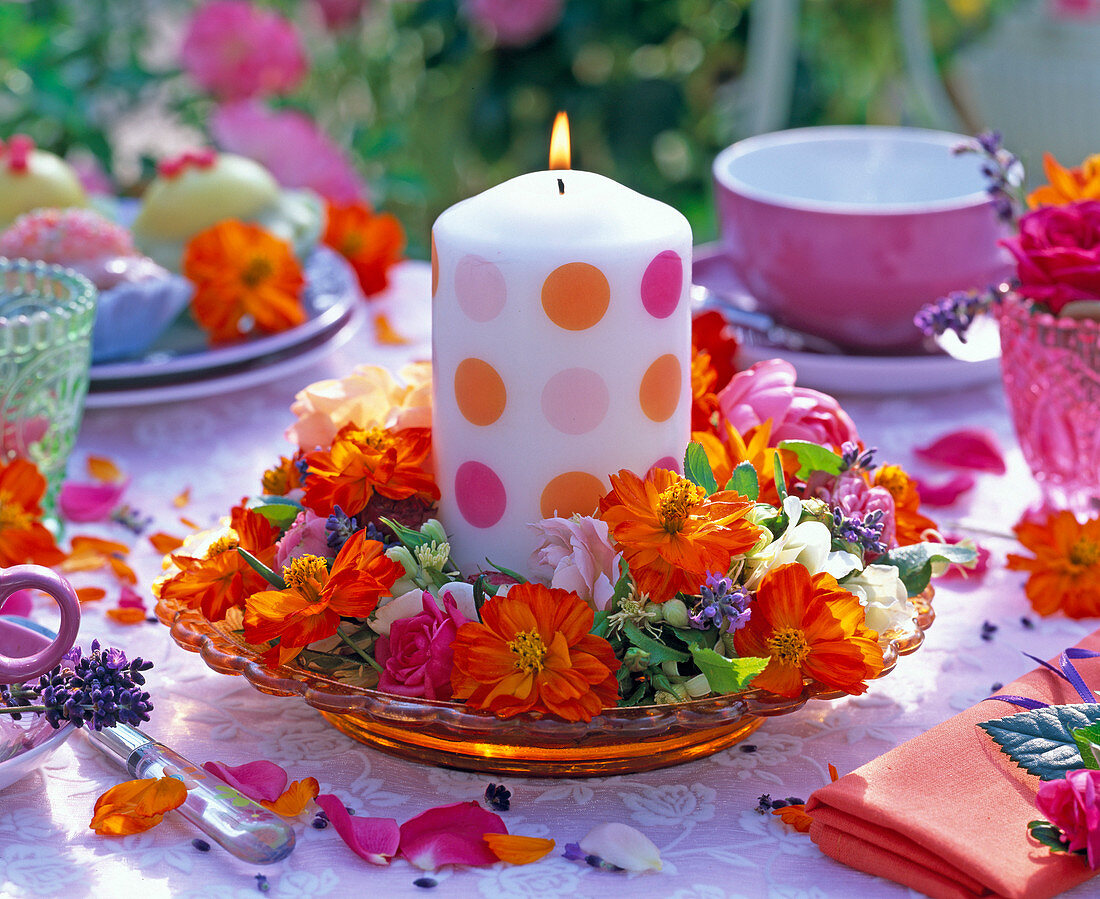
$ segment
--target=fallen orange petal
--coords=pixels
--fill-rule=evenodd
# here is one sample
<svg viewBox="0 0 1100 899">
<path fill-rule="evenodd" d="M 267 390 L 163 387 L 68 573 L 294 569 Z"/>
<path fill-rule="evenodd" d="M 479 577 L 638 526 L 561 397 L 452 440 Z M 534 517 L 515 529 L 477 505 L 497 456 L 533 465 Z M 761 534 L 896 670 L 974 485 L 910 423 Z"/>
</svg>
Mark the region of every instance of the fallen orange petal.
<svg viewBox="0 0 1100 899">
<path fill-rule="evenodd" d="M 146 619 L 146 611 L 142 608 L 130 606 L 132 607 L 119 607 L 111 608 L 106 610 L 106 615 L 116 622 L 121 624 L 132 625 L 144 622 Z"/>
<path fill-rule="evenodd" d="M 110 556 L 107 561 L 109 566 L 116 577 L 121 582 L 131 584 L 137 584 L 137 577 L 132 568 L 121 559 L 114 556 Z"/>
<path fill-rule="evenodd" d="M 556 846 L 555 840 L 509 834 L 487 833 L 482 836 L 491 851 L 500 860 L 513 865 L 529 864 L 538 861 L 550 853 Z"/>
<path fill-rule="evenodd" d="M 158 553 L 165 555 L 178 549 L 182 546 L 184 541 L 182 539 L 164 532 L 158 532 L 149 536 L 149 541 Z"/>
<path fill-rule="evenodd" d="M 101 587 L 88 587 L 78 588 L 76 592 L 78 599 L 81 603 L 98 601 L 103 599 L 106 595 L 106 591 Z"/>
<path fill-rule="evenodd" d="M 828 768 L 830 776 L 832 782 L 836 782 L 839 778 L 838 770 L 832 763 L 828 763 Z"/>
<path fill-rule="evenodd" d="M 180 523 L 189 528 L 193 530 L 199 530 L 201 526 L 192 520 L 186 517 L 181 516 L 179 519 Z"/>
<path fill-rule="evenodd" d="M 295 781 L 291 783 L 279 798 L 273 801 L 260 801 L 260 804 L 277 814 L 286 817 L 295 817 L 301 814 L 309 802 L 316 798 L 319 793 L 319 783 L 315 778 L 309 777 L 299 781 Z"/>
<path fill-rule="evenodd" d="M 387 316 L 383 313 L 377 313 L 374 318 L 374 325 L 376 341 L 382 345 L 388 345 L 399 346 L 408 345 L 410 341 L 394 329 L 390 323 Z"/>
<path fill-rule="evenodd" d="M 98 481 L 107 482 L 117 482 L 123 480 L 124 476 L 116 464 L 109 458 L 98 456 L 89 456 L 86 463 L 86 468 L 89 475 Z"/>
<path fill-rule="evenodd" d="M 792 827 L 797 831 L 801 833 L 808 833 L 812 822 L 811 817 L 806 813 L 804 804 L 800 803 L 786 806 L 772 811 L 772 814 L 781 818 L 784 823 Z"/>
<path fill-rule="evenodd" d="M 188 790 L 180 780 L 168 776 L 157 779 L 130 780 L 107 790 L 96 802 L 90 828 L 100 835 L 121 836 L 143 832 L 160 823 L 164 813 L 181 805 L 186 799 Z"/>
<path fill-rule="evenodd" d="M 123 543 L 86 535 L 77 535 L 72 538 L 72 556 L 106 555 L 119 554 L 124 556 L 129 554 L 130 547 Z"/>
<path fill-rule="evenodd" d="M 191 487 L 187 487 L 173 499 L 173 505 L 177 508 L 182 508 L 189 504 L 191 496 Z"/>
</svg>

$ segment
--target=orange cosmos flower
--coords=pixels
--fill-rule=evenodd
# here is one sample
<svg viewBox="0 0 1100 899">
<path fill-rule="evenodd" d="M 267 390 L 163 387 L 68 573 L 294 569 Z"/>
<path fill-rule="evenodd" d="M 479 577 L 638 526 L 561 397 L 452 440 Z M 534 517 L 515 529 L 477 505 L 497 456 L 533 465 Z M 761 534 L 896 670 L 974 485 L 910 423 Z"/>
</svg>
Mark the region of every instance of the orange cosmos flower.
<svg viewBox="0 0 1100 899">
<path fill-rule="evenodd" d="M 297 455 L 292 458 L 281 456 L 279 461 L 276 465 L 264 472 L 262 479 L 262 488 L 265 495 L 274 496 L 285 496 L 293 490 L 301 487 L 300 473 L 296 463 L 299 457 Z"/>
<path fill-rule="evenodd" d="M 1044 523 L 1025 519 L 1015 526 L 1014 531 L 1020 543 L 1033 553 L 1034 557 L 1009 554 L 1006 561 L 1008 569 L 1031 572 L 1025 586 L 1026 594 L 1034 609 L 1044 617 L 1060 610 L 1073 619 L 1100 615 L 1100 517 L 1080 523 L 1071 512 L 1063 510 L 1052 514 Z"/>
<path fill-rule="evenodd" d="M 287 585 L 283 590 L 269 589 L 254 593 L 245 600 L 244 637 L 254 644 L 278 639 L 279 643 L 270 653 L 270 660 L 283 664 L 296 656 L 309 643 L 335 634 L 342 617 L 366 618 L 373 612 L 382 596 L 387 595 L 395 582 L 404 572 L 403 566 L 387 558 L 382 542 L 365 539 L 365 531 L 358 531 L 345 543 L 329 569 L 326 559 L 311 554 L 296 558 L 281 572 Z"/>
<path fill-rule="evenodd" d="M 893 496 L 895 508 L 895 538 L 900 546 L 910 545 L 922 542 L 922 535 L 925 530 L 937 528 L 935 522 L 919 512 L 920 496 L 914 480 L 901 468 L 895 465 L 882 465 L 875 471 L 874 486 L 883 487 Z"/>
<path fill-rule="evenodd" d="M 760 529 L 743 518 L 754 504 L 734 492 L 721 491 L 708 497 L 703 489 L 674 473 L 663 469 L 653 469 L 644 480 L 626 469 L 611 477 L 612 491 L 600 500 L 599 514 L 624 556 L 639 589 L 655 603 L 673 599 L 678 592 L 695 593 L 709 572 L 727 572 L 732 556 L 748 551 L 758 539 Z"/>
<path fill-rule="evenodd" d="M 0 461 L 0 568 L 21 564 L 58 565 L 66 555 L 59 549 L 53 536 L 40 522 L 43 512 L 41 505 L 47 486 L 45 479 L 33 463 L 22 459 L 15 459 L 6 464 Z"/>
<path fill-rule="evenodd" d="M 693 400 L 692 413 L 692 430 L 703 431 L 713 427 L 714 416 L 718 409 L 718 402 L 715 388 L 718 378 L 718 374 L 711 360 L 710 354 L 704 350 L 699 350 L 692 345 L 691 380 Z"/>
<path fill-rule="evenodd" d="M 145 831 L 160 823 L 166 812 L 180 806 L 186 800 L 187 789 L 179 779 L 165 776 L 158 779 L 144 779 L 127 781 L 110 788 L 96 802 L 90 826 L 97 834 L 113 836 L 131 835 Z"/>
<path fill-rule="evenodd" d="M 761 424 L 751 428 L 742 436 L 726 421 L 719 425 L 720 430 L 692 432 L 692 439 L 703 446 L 718 484 L 723 485 L 728 482 L 736 466 L 745 461 L 750 462 L 756 471 L 759 485 L 759 501 L 779 506 L 780 502 L 774 476 L 774 455 L 778 451 L 784 471 L 793 474 L 799 467 L 795 454 L 788 450 L 782 450 L 770 445 L 772 421 L 768 419 Z"/>
<path fill-rule="evenodd" d="M 1051 154 L 1045 152 L 1043 160 L 1044 168 L 1049 184 L 1041 186 L 1027 196 L 1027 201 L 1030 207 L 1035 208 L 1042 205 L 1055 206 L 1063 205 L 1080 200 L 1100 199 L 1100 154 L 1091 155 L 1078 168 L 1066 168 L 1060 165 Z"/>
<path fill-rule="evenodd" d="M 620 664 L 607 640 L 590 634 L 594 619 L 593 610 L 574 593 L 529 582 L 512 587 L 506 595 L 492 598 L 481 609 L 482 622 L 468 622 L 460 627 L 452 644 L 454 663 L 451 676 L 455 697 L 481 709 L 488 709 L 505 718 L 529 711 L 545 712 L 568 721 L 590 721 L 602 708 L 616 704 L 618 696 L 617 670 Z"/>
<path fill-rule="evenodd" d="M 804 676 L 850 694 L 862 694 L 866 688 L 865 679 L 879 675 L 883 666 L 883 658 L 875 632 L 866 627 L 863 609 L 855 596 L 839 587 L 835 579 L 826 573 L 811 576 L 805 567 L 796 562 L 776 567 L 765 576 L 752 604 L 752 615 L 747 625 L 734 633 L 735 648 L 739 655 L 747 657 L 771 657 L 768 666 L 753 679 L 751 686 L 791 698 L 801 694 Z"/>
<path fill-rule="evenodd" d="M 200 558 L 176 555 L 171 558 L 181 571 L 161 584 L 160 596 L 199 610 L 209 621 L 221 621 L 233 608 L 243 608 L 247 596 L 266 587 L 268 583 L 236 550 L 240 546 L 268 567 L 273 567 L 279 530 L 260 514 L 237 506 L 231 513 L 231 532 L 211 545 L 204 556 Z"/>
<path fill-rule="evenodd" d="M 212 343 L 225 343 L 241 339 L 254 329 L 262 333 L 276 333 L 303 324 L 307 318 L 299 297 L 304 285 L 303 273 L 289 245 L 255 225 L 227 219 L 196 235 L 186 246 L 183 261 L 183 274 L 196 285 L 191 307 L 195 320 L 209 335 Z"/>
<path fill-rule="evenodd" d="M 401 259 L 405 243 L 404 230 L 396 217 L 388 213 L 375 213 L 366 203 L 358 202 L 348 205 L 339 205 L 330 202 L 327 207 L 327 221 L 323 242 L 337 251 L 348 260 L 355 272 L 364 296 L 370 297 L 384 290 L 388 285 L 388 269 Z"/>
<path fill-rule="evenodd" d="M 305 456 L 308 466 L 303 503 L 319 515 L 329 515 L 337 504 L 348 515 L 356 515 L 364 509 L 374 493 L 393 500 L 402 500 L 416 496 L 432 502 L 440 498 L 439 490 L 427 468 L 431 452 L 430 429 L 414 428 L 391 432 L 381 428 L 363 429 L 349 423 L 339 430 L 330 449 L 311 452 Z"/>
</svg>

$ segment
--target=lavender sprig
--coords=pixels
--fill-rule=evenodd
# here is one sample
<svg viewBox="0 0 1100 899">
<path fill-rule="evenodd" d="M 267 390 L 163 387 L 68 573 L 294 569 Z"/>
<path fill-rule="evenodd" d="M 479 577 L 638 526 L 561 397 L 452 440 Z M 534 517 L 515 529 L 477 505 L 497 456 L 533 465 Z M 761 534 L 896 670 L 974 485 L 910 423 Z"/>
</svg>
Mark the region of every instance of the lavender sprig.
<svg viewBox="0 0 1100 899">
<path fill-rule="evenodd" d="M 731 579 L 711 572 L 707 577 L 707 583 L 700 588 L 700 598 L 688 616 L 692 628 L 704 630 L 712 626 L 728 632 L 734 632 L 747 624 L 751 616 L 750 603 L 753 595 L 742 588 L 735 588 Z"/>
<path fill-rule="evenodd" d="M 953 291 L 946 296 L 924 306 L 914 317 L 914 324 L 927 336 L 933 337 L 942 335 L 949 331 L 954 331 L 962 342 L 966 342 L 968 328 L 978 316 L 990 313 L 1001 301 L 1003 297 L 1012 287 L 1008 284 L 987 287 L 983 290 Z"/>
<path fill-rule="evenodd" d="M 878 451 L 875 447 L 861 451 L 859 445 L 852 441 L 845 441 L 841 447 L 841 471 L 847 471 L 855 469 L 869 471 L 874 468 L 874 454 Z"/>
<path fill-rule="evenodd" d="M 1018 158 L 1002 146 L 1002 137 L 999 131 L 987 131 L 972 140 L 961 143 L 951 149 L 955 155 L 975 153 L 983 157 L 981 171 L 987 180 L 987 192 L 992 201 L 999 220 L 1014 225 L 1024 207 L 1022 192 L 1023 168 Z"/>
<path fill-rule="evenodd" d="M 857 515 L 849 516 L 838 506 L 833 509 L 834 522 L 833 529 L 834 536 L 840 541 L 860 547 L 865 551 L 877 554 L 885 553 L 888 547 L 882 540 L 882 531 L 885 524 L 883 510 L 879 509 L 867 513 L 861 517 Z"/>
<path fill-rule="evenodd" d="M 85 657 L 79 647 L 74 647 L 52 671 L 41 676 L 37 684 L 14 685 L 0 688 L 0 713 L 9 714 L 18 721 L 24 713 L 41 713 L 52 727 L 58 728 L 64 720 L 79 728 L 86 724 L 96 731 L 122 723 L 136 726 L 147 720 L 153 707 L 149 693 L 140 688 L 146 683 L 143 673 L 153 667 L 153 663 L 139 658 L 129 661 L 121 650 L 114 648 L 101 649 L 98 640 L 93 640 L 90 654 Z"/>
</svg>

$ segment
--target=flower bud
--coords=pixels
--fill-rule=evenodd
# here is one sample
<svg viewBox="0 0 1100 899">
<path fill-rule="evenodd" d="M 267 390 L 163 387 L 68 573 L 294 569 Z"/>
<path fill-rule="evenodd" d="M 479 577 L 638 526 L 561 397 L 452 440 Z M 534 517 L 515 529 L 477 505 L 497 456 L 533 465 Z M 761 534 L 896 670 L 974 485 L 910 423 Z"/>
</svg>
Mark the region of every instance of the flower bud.
<svg viewBox="0 0 1100 899">
<path fill-rule="evenodd" d="M 430 518 L 420 527 L 420 533 L 430 538 L 434 542 L 441 545 L 448 543 L 449 539 L 441 523 L 436 519 Z"/>
<path fill-rule="evenodd" d="M 636 647 L 629 647 L 624 654 L 623 662 L 624 666 L 632 673 L 639 673 L 646 670 L 649 666 L 649 653 Z"/>
<path fill-rule="evenodd" d="M 690 624 L 688 608 L 684 602 L 678 598 L 674 598 L 661 605 L 664 621 L 674 627 L 681 628 L 687 628 Z"/>
</svg>

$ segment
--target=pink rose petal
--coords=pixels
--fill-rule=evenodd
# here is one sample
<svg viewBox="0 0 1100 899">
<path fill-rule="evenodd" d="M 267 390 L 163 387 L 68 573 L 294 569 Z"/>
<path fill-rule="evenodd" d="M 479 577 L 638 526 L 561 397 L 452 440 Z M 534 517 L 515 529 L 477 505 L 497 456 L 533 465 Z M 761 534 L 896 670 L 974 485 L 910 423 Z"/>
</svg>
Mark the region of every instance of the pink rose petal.
<svg viewBox="0 0 1100 899">
<path fill-rule="evenodd" d="M 499 860 L 489 849 L 483 838 L 486 833 L 508 833 L 507 828 L 499 816 L 483 809 L 477 802 L 470 801 L 430 809 L 402 824 L 400 830 L 400 854 L 414 866 L 423 870 L 435 870 L 444 865 L 453 864 L 472 866 L 490 866 Z"/>
<path fill-rule="evenodd" d="M 120 590 L 120 595 L 118 607 L 123 608 L 138 608 L 143 610 L 146 608 L 144 600 L 140 594 L 127 584 L 123 584 Z"/>
<path fill-rule="evenodd" d="M 943 466 L 995 473 L 1004 474 L 1006 470 L 1003 454 L 994 435 L 989 431 L 977 429 L 962 429 L 944 435 L 924 447 L 914 448 L 914 454 L 924 461 Z"/>
<path fill-rule="evenodd" d="M 915 478 L 921 503 L 925 506 L 940 507 L 950 506 L 962 495 L 974 487 L 976 480 L 972 475 L 962 473 L 952 476 L 948 481 L 935 484 L 920 478 Z"/>
<path fill-rule="evenodd" d="M 105 520 L 118 505 L 129 483 L 128 479 L 118 483 L 75 483 L 66 481 L 61 487 L 58 497 L 58 506 L 64 518 L 69 521 L 84 523 Z"/>
<path fill-rule="evenodd" d="M 323 810 L 340 837 L 352 851 L 371 864 L 384 865 L 397 853 L 400 839 L 400 830 L 395 820 L 388 818 L 369 818 L 350 815 L 342 802 L 332 794 L 317 795 L 315 801 Z"/>
<path fill-rule="evenodd" d="M 261 760 L 238 766 L 229 766 L 221 762 L 211 761 L 203 763 L 203 768 L 221 779 L 249 798 L 259 801 L 273 801 L 279 798 L 286 788 L 288 780 L 287 772 L 281 766 L 269 761 Z"/>
</svg>

